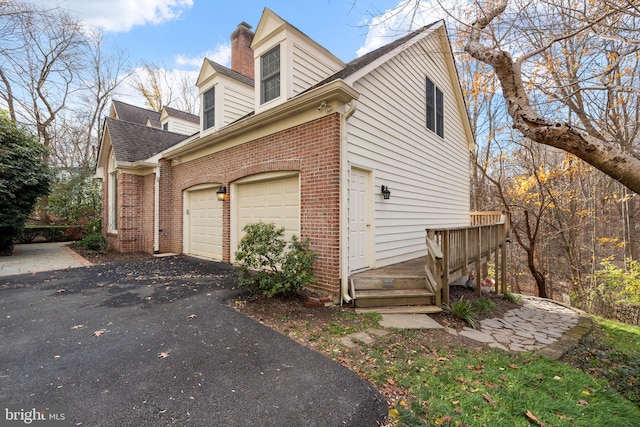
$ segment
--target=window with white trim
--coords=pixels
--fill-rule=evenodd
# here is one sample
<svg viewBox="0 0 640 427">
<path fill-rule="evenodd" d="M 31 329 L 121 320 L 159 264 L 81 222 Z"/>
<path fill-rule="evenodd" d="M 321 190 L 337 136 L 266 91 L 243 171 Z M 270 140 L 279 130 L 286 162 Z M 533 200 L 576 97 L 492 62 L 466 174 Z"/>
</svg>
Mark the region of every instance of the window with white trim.
<svg viewBox="0 0 640 427">
<path fill-rule="evenodd" d="M 215 126 L 215 87 L 205 92 L 203 96 L 203 130 L 205 130 Z"/>
<path fill-rule="evenodd" d="M 261 105 L 279 97 L 280 95 L 280 46 L 278 46 L 266 53 L 261 58 Z"/>
<path fill-rule="evenodd" d="M 436 86 L 432 80 L 427 77 L 426 80 L 426 127 L 442 138 L 444 138 L 444 96 L 442 91 Z"/>
</svg>

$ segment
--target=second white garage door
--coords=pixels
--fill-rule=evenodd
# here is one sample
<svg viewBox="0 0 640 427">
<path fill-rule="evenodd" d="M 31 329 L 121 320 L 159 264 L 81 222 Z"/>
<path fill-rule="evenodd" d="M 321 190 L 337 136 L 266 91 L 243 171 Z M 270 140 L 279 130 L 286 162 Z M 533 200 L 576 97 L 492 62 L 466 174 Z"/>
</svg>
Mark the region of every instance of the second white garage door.
<svg viewBox="0 0 640 427">
<path fill-rule="evenodd" d="M 217 187 L 190 191 L 187 194 L 187 214 L 185 223 L 186 235 L 186 244 L 185 252 L 189 254 L 218 260 L 222 260 L 222 207 L 223 203 L 217 200 L 216 195 Z"/>
<path fill-rule="evenodd" d="M 300 202 L 299 179 L 298 175 L 281 178 L 237 184 L 236 188 L 237 196 L 237 216 L 235 230 L 238 241 L 243 235 L 242 229 L 246 224 L 255 223 L 261 221 L 267 223 L 273 222 L 279 227 L 285 227 L 285 237 L 288 241 L 293 234 L 300 236 Z"/>
</svg>

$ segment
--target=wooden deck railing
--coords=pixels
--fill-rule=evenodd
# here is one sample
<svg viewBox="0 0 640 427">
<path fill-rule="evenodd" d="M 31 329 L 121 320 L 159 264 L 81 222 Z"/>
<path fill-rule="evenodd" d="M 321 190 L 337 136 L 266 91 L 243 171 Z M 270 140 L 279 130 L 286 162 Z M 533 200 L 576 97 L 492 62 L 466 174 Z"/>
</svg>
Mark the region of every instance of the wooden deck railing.
<svg viewBox="0 0 640 427">
<path fill-rule="evenodd" d="M 449 305 L 449 284 L 455 279 L 469 274 L 472 266 L 476 284 L 477 292 L 481 293 L 481 283 L 485 278 L 486 273 L 481 266 L 493 261 L 495 265 L 495 291 L 500 288 L 503 293 L 506 289 L 506 248 L 505 243 L 509 233 L 509 214 L 502 212 L 473 212 L 470 219 L 470 226 L 438 229 L 426 229 L 426 238 L 428 251 L 427 265 L 442 291 L 442 302 Z"/>
</svg>

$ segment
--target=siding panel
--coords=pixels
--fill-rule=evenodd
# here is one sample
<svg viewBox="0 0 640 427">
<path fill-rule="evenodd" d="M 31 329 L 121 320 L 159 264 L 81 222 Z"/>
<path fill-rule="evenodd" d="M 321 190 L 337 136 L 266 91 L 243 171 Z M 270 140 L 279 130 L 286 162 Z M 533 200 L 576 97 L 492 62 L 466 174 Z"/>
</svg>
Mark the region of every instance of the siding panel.
<svg viewBox="0 0 640 427">
<path fill-rule="evenodd" d="M 439 34 L 433 33 L 352 84 L 361 94 L 356 111 L 348 123 L 347 162 L 374 170 L 376 194 L 375 199 L 375 251 L 376 267 L 425 255 L 425 228 L 468 225 L 469 218 L 469 151 L 463 121 L 465 112 L 459 112 L 452 81 L 446 72 L 448 68 L 438 40 Z M 426 128 L 426 116 L 425 82 L 427 75 L 445 94 L 445 139 L 441 138 Z M 384 184 L 391 190 L 391 198 L 383 201 L 378 189 Z"/>
</svg>

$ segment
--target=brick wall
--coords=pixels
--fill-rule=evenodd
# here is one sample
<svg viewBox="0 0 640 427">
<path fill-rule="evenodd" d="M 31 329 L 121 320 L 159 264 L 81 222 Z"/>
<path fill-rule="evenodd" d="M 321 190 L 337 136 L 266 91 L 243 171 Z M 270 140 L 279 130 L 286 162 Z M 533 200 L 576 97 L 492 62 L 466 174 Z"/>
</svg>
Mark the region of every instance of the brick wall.
<svg viewBox="0 0 640 427">
<path fill-rule="evenodd" d="M 169 233 L 171 252 L 182 252 L 183 224 L 183 191 L 195 185 L 210 183 L 221 183 L 227 187 L 227 199 L 223 203 L 223 241 L 224 261 L 229 262 L 231 257 L 230 238 L 230 201 L 234 196 L 229 185 L 236 180 L 259 173 L 275 171 L 299 171 L 301 198 L 300 238 L 311 238 L 311 247 L 319 256 L 315 267 L 318 288 L 331 293 L 339 293 L 339 243 L 340 129 L 340 115 L 334 114 L 193 161 L 173 166 L 170 177 L 163 175 L 162 188 L 171 187 L 171 196 L 164 198 L 169 203 L 163 203 L 164 209 L 171 212 L 170 226 L 164 230 Z M 171 185 L 167 185 L 166 178 L 172 181 Z"/>
<path fill-rule="evenodd" d="M 141 227 L 144 238 L 140 242 L 140 250 L 145 252 L 152 253 L 154 245 L 154 228 L 155 206 L 154 200 L 155 198 L 155 173 L 140 177 L 142 187 L 140 197 L 142 201 Z"/>
</svg>

